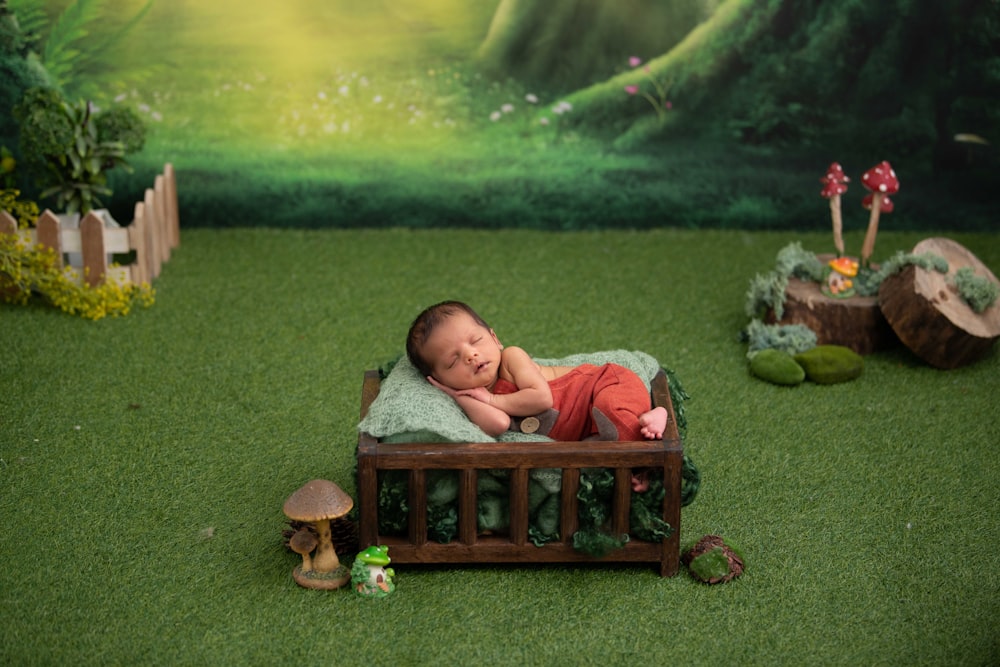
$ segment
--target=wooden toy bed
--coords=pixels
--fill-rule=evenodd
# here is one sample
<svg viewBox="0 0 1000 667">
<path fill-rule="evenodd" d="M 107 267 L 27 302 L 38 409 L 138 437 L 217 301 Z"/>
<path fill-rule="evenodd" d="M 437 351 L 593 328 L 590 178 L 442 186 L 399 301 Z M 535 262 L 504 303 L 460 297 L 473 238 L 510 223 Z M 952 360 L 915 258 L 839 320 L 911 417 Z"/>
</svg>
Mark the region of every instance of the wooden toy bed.
<svg viewBox="0 0 1000 667">
<path fill-rule="evenodd" d="M 438 443 L 415 442 L 385 443 L 363 431 L 359 433 L 357 455 L 359 546 L 388 545 L 393 563 L 407 564 L 466 563 L 642 562 L 657 563 L 661 576 L 673 576 L 678 572 L 683 449 L 667 378 L 662 369 L 650 382 L 653 404 L 665 407 L 670 415 L 666 433 L 661 441 L 512 442 Z M 629 534 L 632 469 L 651 468 L 654 475 L 662 474 L 663 489 L 662 518 L 673 530 L 668 538 L 655 542 L 631 538 L 621 547 L 598 559 L 573 547 L 573 536 L 579 526 L 578 495 L 582 469 L 607 468 L 615 475 L 609 521 L 611 534 Z M 529 538 L 528 499 L 529 474 L 535 469 L 561 469 L 558 537 L 537 547 Z M 458 471 L 458 520 L 456 539 L 444 544 L 428 538 L 427 474 L 443 470 Z M 509 529 L 503 534 L 482 534 L 477 524 L 477 478 L 486 471 L 499 469 L 509 472 Z M 407 526 L 405 535 L 379 534 L 379 475 L 388 471 L 403 471 L 408 480 Z M 366 371 L 362 388 L 361 415 L 363 420 L 380 391 L 379 371 Z"/>
</svg>

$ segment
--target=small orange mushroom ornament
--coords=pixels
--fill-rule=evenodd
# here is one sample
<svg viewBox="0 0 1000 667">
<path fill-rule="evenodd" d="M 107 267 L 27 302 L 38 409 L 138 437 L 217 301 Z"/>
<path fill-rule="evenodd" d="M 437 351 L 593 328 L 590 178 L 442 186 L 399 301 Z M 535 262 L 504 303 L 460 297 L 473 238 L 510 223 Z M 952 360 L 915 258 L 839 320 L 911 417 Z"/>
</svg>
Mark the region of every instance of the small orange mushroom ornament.
<svg viewBox="0 0 1000 667">
<path fill-rule="evenodd" d="M 857 276 L 859 266 L 858 262 L 848 257 L 839 257 L 831 260 L 828 264 L 831 270 L 827 277 L 827 281 L 823 288 L 823 292 L 829 296 L 840 298 L 847 298 L 852 296 L 856 293 L 854 289 L 853 278 Z"/>
</svg>

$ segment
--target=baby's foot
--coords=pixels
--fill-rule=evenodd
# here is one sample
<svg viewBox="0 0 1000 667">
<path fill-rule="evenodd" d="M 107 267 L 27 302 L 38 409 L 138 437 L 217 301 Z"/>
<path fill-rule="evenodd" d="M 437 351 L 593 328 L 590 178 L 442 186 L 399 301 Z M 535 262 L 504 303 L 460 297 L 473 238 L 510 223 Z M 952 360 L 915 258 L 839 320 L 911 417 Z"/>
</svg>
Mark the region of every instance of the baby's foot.
<svg viewBox="0 0 1000 667">
<path fill-rule="evenodd" d="M 633 471 L 631 478 L 631 487 L 633 492 L 642 493 L 648 490 L 650 482 L 649 476 L 651 472 L 647 469 L 644 469 L 638 472 Z"/>
<path fill-rule="evenodd" d="M 640 431 L 645 438 L 653 440 L 662 438 L 668 419 L 668 413 L 664 407 L 659 406 L 641 415 L 639 418 Z"/>
</svg>

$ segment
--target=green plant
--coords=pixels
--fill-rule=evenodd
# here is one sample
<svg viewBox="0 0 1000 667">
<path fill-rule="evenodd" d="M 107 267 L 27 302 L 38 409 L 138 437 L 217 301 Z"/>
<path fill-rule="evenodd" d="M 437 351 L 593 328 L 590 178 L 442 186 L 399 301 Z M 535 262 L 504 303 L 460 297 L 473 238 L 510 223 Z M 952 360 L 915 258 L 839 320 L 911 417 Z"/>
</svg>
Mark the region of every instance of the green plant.
<svg viewBox="0 0 1000 667">
<path fill-rule="evenodd" d="M 642 69 L 646 74 L 646 78 L 651 84 L 656 95 L 644 90 L 637 84 L 630 84 L 623 87 L 626 93 L 633 96 L 639 95 L 649 102 L 656 114 L 658 119 L 662 121 L 666 115 L 673 107 L 672 101 L 667 96 L 672 83 L 661 83 L 652 74 L 651 68 L 647 65 Z M 634 69 L 643 63 L 640 58 L 634 56 L 629 58 L 629 65 Z"/>
<path fill-rule="evenodd" d="M 29 248 L 24 240 L 16 234 L 0 234 L 0 301 L 26 306 L 33 298 L 38 298 L 63 311 L 86 319 L 97 320 L 109 316 L 123 316 L 128 314 L 134 305 L 151 306 L 154 300 L 154 290 L 147 284 L 137 285 L 129 283 L 122 285 L 110 280 L 92 288 L 79 280 L 76 270 L 64 270 L 58 266 L 56 254 L 52 249 L 38 246 Z"/>
<path fill-rule="evenodd" d="M 0 146 L 0 210 L 6 211 L 14 217 L 17 222 L 19 228 L 24 229 L 32 227 L 36 223 L 39 213 L 38 205 L 33 200 L 20 199 L 21 191 L 16 187 L 17 179 L 17 161 L 6 146 Z"/>
<path fill-rule="evenodd" d="M 16 172 L 17 162 L 10 150 L 5 146 L 0 146 L 0 185 L 6 189 L 11 189 L 15 187 L 16 181 Z"/>
<path fill-rule="evenodd" d="M 112 59 L 113 48 L 128 35 L 152 7 L 154 0 L 148 0 L 138 12 L 111 34 L 102 37 L 95 27 L 105 24 L 104 0 L 72 0 L 51 22 L 45 12 L 48 3 L 38 0 L 9 0 L 9 6 L 17 18 L 23 41 L 23 50 L 35 54 L 56 87 L 64 91 L 72 89 L 78 92 L 92 92 L 107 85 L 106 76 L 118 68 L 108 66 Z"/>
<path fill-rule="evenodd" d="M 11 188 L 0 189 L 0 210 L 6 211 L 16 219 L 19 229 L 25 229 L 34 226 L 39 214 L 38 204 L 33 201 L 19 199 L 21 191 Z"/>
<path fill-rule="evenodd" d="M 119 106 L 107 112 L 99 112 L 90 101 L 68 102 L 54 89 L 34 88 L 29 90 L 14 111 L 21 126 L 21 149 L 23 154 L 32 158 L 31 165 L 39 175 L 39 185 L 44 189 L 39 198 L 55 197 L 58 207 L 70 212 L 84 213 L 100 205 L 99 195 L 110 195 L 106 172 L 117 167 L 132 171 L 124 155 L 140 150 L 144 142 L 145 130 L 141 119 L 129 109 Z"/>
</svg>

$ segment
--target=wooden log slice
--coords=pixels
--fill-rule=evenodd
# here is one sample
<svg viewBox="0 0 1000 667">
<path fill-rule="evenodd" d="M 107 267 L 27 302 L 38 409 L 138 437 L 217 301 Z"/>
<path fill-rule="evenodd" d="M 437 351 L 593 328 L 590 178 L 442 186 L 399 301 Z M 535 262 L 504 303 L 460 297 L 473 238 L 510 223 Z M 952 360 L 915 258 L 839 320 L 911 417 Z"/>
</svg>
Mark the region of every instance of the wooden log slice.
<svg viewBox="0 0 1000 667">
<path fill-rule="evenodd" d="M 898 346 L 898 338 L 880 310 L 878 298 L 858 296 L 847 298 L 834 298 L 824 294 L 819 283 L 791 277 L 787 288 L 782 320 L 775 320 L 773 311 L 769 311 L 767 319 L 768 323 L 787 324 L 803 324 L 816 332 L 818 344 L 843 345 L 862 355 Z M 828 262 L 834 255 L 817 255 L 821 262 Z"/>
<path fill-rule="evenodd" d="M 974 362 L 987 354 L 1000 334 L 1000 300 L 978 314 L 961 298 L 953 284 L 954 274 L 964 267 L 971 267 L 975 274 L 999 284 L 995 275 L 967 249 L 951 239 L 937 237 L 923 240 L 914 247 L 913 254 L 934 253 L 948 261 L 948 274 L 911 266 L 883 280 L 879 294 L 881 310 L 899 338 L 912 352 L 932 366 L 943 369 L 951 369 Z"/>
</svg>

